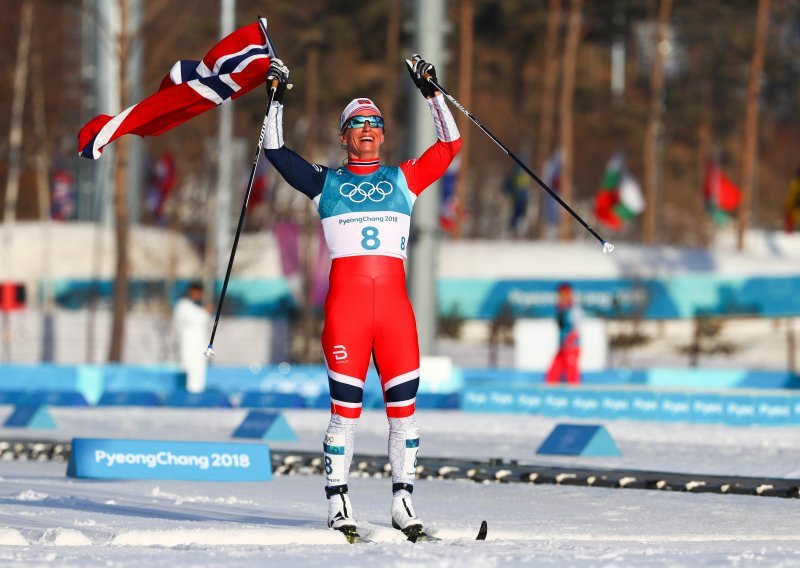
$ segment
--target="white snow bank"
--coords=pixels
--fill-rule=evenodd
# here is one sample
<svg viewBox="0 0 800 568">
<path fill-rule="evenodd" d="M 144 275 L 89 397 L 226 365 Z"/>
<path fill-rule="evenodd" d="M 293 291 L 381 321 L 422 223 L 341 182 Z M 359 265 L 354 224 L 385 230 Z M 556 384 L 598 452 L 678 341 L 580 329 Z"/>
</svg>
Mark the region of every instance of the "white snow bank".
<svg viewBox="0 0 800 568">
<path fill-rule="evenodd" d="M 246 528 L 236 526 L 229 529 L 199 529 L 183 528 L 171 530 L 135 530 L 122 533 L 113 538 L 111 544 L 118 546 L 154 546 L 173 547 L 196 546 L 247 545 L 287 545 L 292 544 L 315 545 L 348 544 L 341 533 L 325 529 L 288 529 L 276 527 Z"/>
<path fill-rule="evenodd" d="M 0 546 L 28 546 L 28 542 L 19 530 L 8 527 L 0 527 Z"/>
</svg>

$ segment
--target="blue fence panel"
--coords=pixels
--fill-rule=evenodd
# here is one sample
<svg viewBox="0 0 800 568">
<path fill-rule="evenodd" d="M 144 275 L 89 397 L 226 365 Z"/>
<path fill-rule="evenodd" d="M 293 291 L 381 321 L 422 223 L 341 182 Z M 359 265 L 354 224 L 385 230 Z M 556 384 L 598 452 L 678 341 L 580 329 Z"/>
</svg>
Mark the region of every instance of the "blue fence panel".
<svg viewBox="0 0 800 568">
<path fill-rule="evenodd" d="M 119 392 L 108 392 L 103 394 L 98 402 L 98 406 L 129 406 L 152 407 L 161 405 L 161 399 L 157 393 L 148 391 L 121 391 Z"/>
<path fill-rule="evenodd" d="M 177 391 L 168 395 L 164 401 L 164 406 L 175 407 L 206 408 L 231 408 L 232 405 L 227 395 L 218 391 L 208 390 L 201 393 L 191 393 L 183 391 Z"/>
<path fill-rule="evenodd" d="M 306 398 L 296 393 L 250 391 L 245 393 L 240 404 L 241 407 L 250 408 L 307 408 Z"/>
</svg>

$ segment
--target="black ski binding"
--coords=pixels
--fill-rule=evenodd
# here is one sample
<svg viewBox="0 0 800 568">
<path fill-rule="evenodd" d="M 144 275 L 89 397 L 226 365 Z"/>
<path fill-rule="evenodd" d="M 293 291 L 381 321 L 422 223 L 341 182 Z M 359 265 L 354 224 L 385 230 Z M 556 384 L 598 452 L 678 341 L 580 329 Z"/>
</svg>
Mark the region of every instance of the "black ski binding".
<svg viewBox="0 0 800 568">
<path fill-rule="evenodd" d="M 357 530 L 356 526 L 352 525 L 347 525 L 340 528 L 332 529 L 343 533 L 348 543 L 354 544 L 359 543 L 368 542 L 367 540 L 363 539 Z"/>
</svg>

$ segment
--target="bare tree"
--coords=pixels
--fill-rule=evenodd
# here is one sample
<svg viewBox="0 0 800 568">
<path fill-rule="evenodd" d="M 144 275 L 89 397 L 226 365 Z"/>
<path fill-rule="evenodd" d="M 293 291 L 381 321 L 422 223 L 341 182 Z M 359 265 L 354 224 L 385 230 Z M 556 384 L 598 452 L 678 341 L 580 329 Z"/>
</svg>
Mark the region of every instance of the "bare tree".
<svg viewBox="0 0 800 568">
<path fill-rule="evenodd" d="M 8 144 L 9 151 L 8 162 L 8 171 L 5 190 L 4 217 L 4 224 L 13 223 L 16 218 L 19 181 L 21 170 L 21 153 L 23 129 L 23 118 L 26 98 L 25 94 L 28 72 L 33 20 L 33 4 L 31 0 L 27 0 L 20 8 L 20 29 L 13 78 L 13 94 Z"/>
<path fill-rule="evenodd" d="M 644 151 L 643 161 L 644 173 L 645 208 L 643 222 L 643 243 L 652 245 L 655 241 L 656 201 L 658 178 L 657 165 L 658 141 L 660 134 L 664 109 L 664 62 L 666 51 L 667 28 L 672 8 L 672 0 L 661 0 L 659 11 L 658 23 L 655 35 L 650 83 L 650 104 L 643 145 Z"/>
<path fill-rule="evenodd" d="M 574 156 L 573 105 L 577 68 L 577 54 L 580 41 L 580 35 L 582 15 L 582 0 L 572 0 L 568 18 L 568 25 L 563 60 L 563 69 L 560 102 L 560 133 L 562 153 L 561 192 L 562 199 L 569 204 L 572 198 L 572 192 Z M 560 239 L 566 241 L 571 240 L 571 218 L 566 211 L 562 209 L 559 227 Z"/>
<path fill-rule="evenodd" d="M 313 363 L 315 359 L 317 343 L 315 330 L 316 326 L 313 307 L 313 275 L 316 267 L 318 242 L 318 227 L 314 213 L 309 207 L 303 209 L 301 219 L 303 281 L 302 286 L 303 301 L 301 307 L 300 322 L 302 345 L 300 358 L 303 363 Z M 306 87 L 305 114 L 307 122 L 307 130 L 304 147 L 305 156 L 312 157 L 316 154 L 316 141 L 318 117 L 318 99 L 320 68 L 319 52 L 323 37 L 318 30 L 310 30 L 305 39 L 308 44 L 306 55 Z"/>
<path fill-rule="evenodd" d="M 472 84 L 474 40 L 474 0 L 460 0 L 460 50 L 459 93 L 465 108 L 470 108 L 472 104 Z M 456 213 L 453 235 L 456 240 L 461 238 L 464 207 L 467 197 L 471 130 L 468 117 L 460 112 L 456 118 L 462 141 L 461 160 L 455 190 Z"/>
<path fill-rule="evenodd" d="M 19 180 L 21 173 L 21 153 L 23 129 L 23 118 L 25 102 L 26 79 L 28 74 L 29 58 L 33 21 L 33 2 L 28 0 L 20 7 L 20 29 L 13 78 L 13 93 L 8 144 L 8 172 L 6 181 L 3 220 L 5 227 L 3 242 L 5 267 L 10 273 L 9 260 L 13 244 L 13 228 L 17 215 L 17 202 L 19 191 Z M 9 314 L 4 311 L 2 328 L 3 344 L 3 361 L 11 362 L 11 334 Z"/>
<path fill-rule="evenodd" d="M 114 200 L 115 232 L 115 245 L 116 255 L 113 291 L 112 325 L 108 358 L 110 362 L 118 362 L 122 360 L 126 318 L 129 301 L 129 240 L 130 222 L 126 195 L 128 159 L 128 138 L 122 135 L 117 142 L 117 161 Z M 119 0 L 120 22 L 119 48 L 120 98 L 121 102 L 126 102 L 128 90 L 125 70 L 129 44 L 127 25 L 127 0 Z"/>
<path fill-rule="evenodd" d="M 397 66 L 401 63 L 399 55 L 401 9 L 400 0 L 388 0 L 388 19 L 386 42 L 386 61 L 384 71 L 384 89 L 382 95 L 383 114 L 391 121 L 395 118 L 395 109 L 398 90 L 399 76 L 397 72 Z M 395 150 L 394 137 L 388 137 L 384 143 L 384 151 L 387 158 L 393 158 Z"/>
<path fill-rule="evenodd" d="M 558 73 L 560 27 L 562 18 L 561 0 L 549 0 L 546 36 L 543 56 L 544 60 L 543 83 L 541 98 L 540 123 L 534 166 L 543 168 L 553 148 L 553 133 Z M 546 221 L 545 210 L 546 200 L 551 198 L 543 191 L 539 191 L 538 223 L 533 224 L 536 236 L 541 236 Z"/>
<path fill-rule="evenodd" d="M 764 62 L 764 55 L 770 9 L 770 0 L 759 0 L 755 40 L 750 68 L 750 75 L 747 94 L 741 176 L 742 192 L 742 197 L 738 212 L 737 247 L 740 252 L 744 249 L 744 236 L 749 222 L 750 212 L 750 205 L 753 192 L 754 174 L 758 151 L 758 133 L 759 95 Z"/>
</svg>

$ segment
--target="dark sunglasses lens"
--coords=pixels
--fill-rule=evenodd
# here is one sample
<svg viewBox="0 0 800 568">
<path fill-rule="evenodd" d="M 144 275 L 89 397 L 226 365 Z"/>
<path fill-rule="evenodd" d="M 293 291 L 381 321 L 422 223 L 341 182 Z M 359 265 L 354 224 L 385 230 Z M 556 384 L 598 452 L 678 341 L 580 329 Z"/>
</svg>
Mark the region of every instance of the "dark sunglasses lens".
<svg viewBox="0 0 800 568">
<path fill-rule="evenodd" d="M 347 126 L 349 128 L 363 128 L 364 124 L 368 122 L 372 128 L 383 128 L 384 124 L 383 119 L 377 116 L 356 116 L 348 120 Z"/>
</svg>

